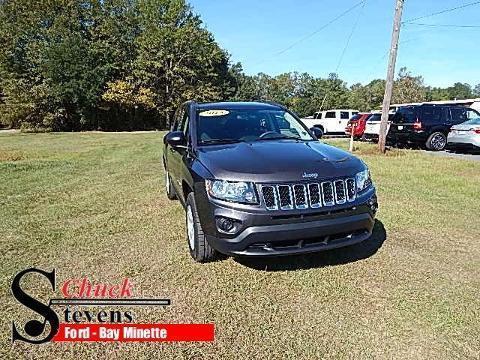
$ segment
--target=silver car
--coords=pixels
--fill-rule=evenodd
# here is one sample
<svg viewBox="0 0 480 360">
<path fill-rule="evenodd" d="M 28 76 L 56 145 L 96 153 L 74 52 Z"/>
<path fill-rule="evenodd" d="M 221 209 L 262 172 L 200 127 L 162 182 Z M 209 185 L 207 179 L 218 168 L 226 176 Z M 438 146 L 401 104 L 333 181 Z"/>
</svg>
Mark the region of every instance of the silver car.
<svg viewBox="0 0 480 360">
<path fill-rule="evenodd" d="M 480 150 L 480 116 L 469 120 L 460 124 L 452 126 L 448 135 L 447 140 L 447 146 L 452 149 L 457 149 Z"/>
</svg>

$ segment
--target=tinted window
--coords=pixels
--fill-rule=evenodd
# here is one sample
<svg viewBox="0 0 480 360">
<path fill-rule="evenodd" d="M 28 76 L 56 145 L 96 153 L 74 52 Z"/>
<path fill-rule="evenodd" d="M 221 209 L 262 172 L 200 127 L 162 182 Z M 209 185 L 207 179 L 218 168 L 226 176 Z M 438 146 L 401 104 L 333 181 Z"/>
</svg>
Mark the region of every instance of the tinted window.
<svg viewBox="0 0 480 360">
<path fill-rule="evenodd" d="M 185 111 L 184 114 L 182 121 L 182 127 L 181 132 L 182 130 L 186 137 L 188 132 L 189 126 L 189 117 L 187 111 Z"/>
<path fill-rule="evenodd" d="M 341 113 L 340 111 L 340 118 L 343 119 L 349 119 L 349 112 L 346 112 L 342 111 Z"/>
<path fill-rule="evenodd" d="M 318 114 L 317 112 L 314 118 L 317 119 L 322 119 L 322 114 L 320 111 Z"/>
<path fill-rule="evenodd" d="M 359 114 L 352 116 L 350 120 L 353 121 L 359 120 L 361 117 L 361 115 L 357 115 Z"/>
<path fill-rule="evenodd" d="M 394 122 L 403 123 L 412 123 L 416 121 L 415 108 L 413 107 L 400 107 L 397 111 L 394 117 Z"/>
<path fill-rule="evenodd" d="M 334 118 L 336 117 L 335 112 L 327 112 L 325 116 L 325 118 Z"/>
<path fill-rule="evenodd" d="M 445 110 L 443 107 L 433 106 L 426 106 L 428 107 L 424 107 L 421 120 L 430 122 L 435 123 L 441 123 L 446 121 L 445 116 Z"/>
<path fill-rule="evenodd" d="M 181 131 L 182 129 L 182 122 L 184 115 L 184 107 L 182 106 L 183 107 L 179 108 L 175 115 L 174 124 L 173 122 L 171 131 Z"/>
<path fill-rule="evenodd" d="M 459 108 L 453 107 L 450 110 L 451 114 L 452 122 L 456 123 L 460 123 L 464 122 L 468 120 L 467 115 L 467 109 L 458 107 Z"/>
<path fill-rule="evenodd" d="M 214 110 L 199 110 L 197 117 L 197 129 L 198 140 L 200 144 L 211 144 L 222 140 L 229 141 L 244 141 L 249 142 L 266 140 L 274 138 L 289 137 L 299 138 L 303 140 L 313 140 L 303 125 L 289 113 L 283 110 L 262 110 L 258 109 L 238 110 L 229 110 L 218 109 Z"/>
</svg>

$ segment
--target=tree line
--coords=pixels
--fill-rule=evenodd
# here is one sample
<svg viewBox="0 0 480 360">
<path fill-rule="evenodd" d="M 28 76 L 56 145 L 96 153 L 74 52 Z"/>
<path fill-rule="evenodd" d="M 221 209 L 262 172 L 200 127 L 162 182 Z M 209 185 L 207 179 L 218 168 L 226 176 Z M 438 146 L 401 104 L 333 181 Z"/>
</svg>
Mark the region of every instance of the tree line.
<svg viewBox="0 0 480 360">
<path fill-rule="evenodd" d="M 191 99 L 199 101 L 238 100 L 270 100 L 284 104 L 303 117 L 323 108 L 349 107 L 361 110 L 370 110 L 380 107 L 383 98 L 384 81 L 378 78 L 365 85 L 357 84 L 349 86 L 334 73 L 323 79 L 296 72 L 272 76 L 266 74 L 246 75 L 239 63 L 232 64 L 226 50 L 222 49 L 189 4 L 182 0 L 0 0 L 0 122 L 9 127 L 40 131 L 120 130 L 165 129 L 179 103 Z M 461 98 L 480 96 L 480 84 L 473 88 L 467 84 L 458 83 L 448 88 L 432 88 L 425 86 L 422 78 L 402 68 L 395 83 L 394 102 L 407 102 Z"/>
</svg>

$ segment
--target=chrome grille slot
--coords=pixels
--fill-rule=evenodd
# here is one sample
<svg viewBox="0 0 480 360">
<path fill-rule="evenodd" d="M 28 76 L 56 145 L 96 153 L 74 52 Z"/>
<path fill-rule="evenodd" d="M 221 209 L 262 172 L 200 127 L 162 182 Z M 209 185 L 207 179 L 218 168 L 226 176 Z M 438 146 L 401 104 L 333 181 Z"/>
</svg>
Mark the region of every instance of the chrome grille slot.
<svg viewBox="0 0 480 360">
<path fill-rule="evenodd" d="M 331 206 L 335 204 L 335 200 L 334 196 L 335 196 L 333 187 L 332 182 L 322 182 L 321 184 L 322 196 L 323 204 L 326 206 Z"/>
<path fill-rule="evenodd" d="M 308 184 L 308 193 L 310 201 L 310 207 L 313 208 L 318 208 L 322 206 L 321 202 L 320 185 L 317 183 L 311 183 L 313 184 Z"/>
<path fill-rule="evenodd" d="M 276 190 L 274 186 L 262 186 L 262 192 L 265 205 L 268 210 L 276 210 L 278 207 L 277 201 Z"/>
<path fill-rule="evenodd" d="M 308 207 L 307 196 L 306 188 L 305 185 L 301 184 L 296 184 L 298 185 L 293 185 L 293 190 L 295 201 L 295 207 L 299 209 L 304 209 Z"/>
<path fill-rule="evenodd" d="M 278 196 L 279 198 L 279 203 L 280 209 L 285 210 L 293 209 L 293 204 L 292 193 L 291 189 L 289 185 L 277 185 Z"/>
<path fill-rule="evenodd" d="M 337 180 L 332 184 L 334 184 L 335 202 L 338 204 L 344 204 L 346 201 L 346 197 L 345 184 L 343 180 Z"/>
<path fill-rule="evenodd" d="M 355 180 L 352 178 L 350 178 L 345 181 L 346 185 L 346 188 L 347 200 L 350 202 L 354 201 L 356 197 L 356 187 Z"/>
<path fill-rule="evenodd" d="M 266 209 L 271 210 L 281 210 L 304 209 L 310 208 L 315 209 L 319 208 L 345 204 L 348 202 L 353 202 L 356 198 L 356 185 L 354 177 L 345 179 L 336 179 L 332 181 L 326 181 L 319 183 L 278 184 L 263 184 L 259 186 L 262 194 Z"/>
</svg>

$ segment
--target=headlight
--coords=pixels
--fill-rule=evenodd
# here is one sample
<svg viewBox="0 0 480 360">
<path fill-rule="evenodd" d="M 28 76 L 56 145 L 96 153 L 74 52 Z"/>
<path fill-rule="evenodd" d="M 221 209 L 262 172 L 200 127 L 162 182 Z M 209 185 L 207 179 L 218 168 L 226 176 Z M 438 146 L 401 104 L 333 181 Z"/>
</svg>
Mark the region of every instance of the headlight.
<svg viewBox="0 0 480 360">
<path fill-rule="evenodd" d="M 364 190 L 369 187 L 372 183 L 369 170 L 367 169 L 365 170 L 360 172 L 356 174 L 356 180 L 357 192 L 360 192 Z"/>
<path fill-rule="evenodd" d="M 250 204 L 258 202 L 256 194 L 253 183 L 249 182 L 232 182 L 220 180 L 206 180 L 206 185 L 207 193 L 212 197 L 223 200 L 242 203 L 250 203 Z"/>
</svg>

